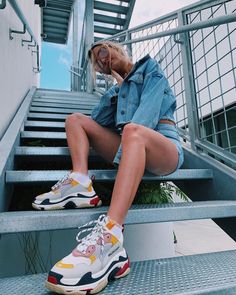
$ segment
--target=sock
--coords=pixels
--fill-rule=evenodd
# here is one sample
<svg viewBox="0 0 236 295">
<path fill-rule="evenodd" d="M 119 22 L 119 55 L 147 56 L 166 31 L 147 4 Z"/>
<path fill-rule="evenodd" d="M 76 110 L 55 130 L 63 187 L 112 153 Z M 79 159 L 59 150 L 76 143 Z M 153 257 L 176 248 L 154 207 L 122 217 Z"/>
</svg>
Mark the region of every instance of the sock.
<svg viewBox="0 0 236 295">
<path fill-rule="evenodd" d="M 73 172 L 70 174 L 72 178 L 76 180 L 84 186 L 88 187 L 87 186 L 91 183 L 91 180 L 88 175 L 80 173 L 81 172 Z"/>
<path fill-rule="evenodd" d="M 119 224 L 116 221 L 112 220 L 108 215 L 107 218 L 108 216 L 108 221 L 106 225 L 106 226 L 111 232 L 113 234 L 120 240 L 123 240 L 123 226 Z"/>
</svg>

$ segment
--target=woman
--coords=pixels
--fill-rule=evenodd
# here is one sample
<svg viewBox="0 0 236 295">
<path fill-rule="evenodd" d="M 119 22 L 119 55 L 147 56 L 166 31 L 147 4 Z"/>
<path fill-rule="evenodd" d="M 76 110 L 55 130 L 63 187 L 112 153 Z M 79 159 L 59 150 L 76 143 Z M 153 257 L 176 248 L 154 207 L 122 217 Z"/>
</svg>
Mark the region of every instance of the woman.
<svg viewBox="0 0 236 295">
<path fill-rule="evenodd" d="M 107 215 L 100 216 L 98 220 L 91 223 L 96 225 L 86 237 L 80 239 L 81 233 L 85 233 L 88 229 L 83 230 L 76 236 L 79 243 L 72 253 L 64 258 L 53 267 L 49 274 L 46 285 L 50 290 L 64 294 L 74 291 L 85 295 L 88 291 L 96 293 L 103 289 L 107 284 L 110 278 L 119 278 L 128 274 L 130 270 L 129 260 L 123 245 L 123 226 L 125 217 L 132 203 L 145 170 L 157 175 L 165 175 L 173 172 L 183 164 L 183 153 L 177 132 L 173 116 L 176 106 L 176 100 L 164 75 L 157 62 L 148 55 L 133 64 L 124 50 L 120 45 L 110 42 L 103 42 L 93 45 L 89 52 L 89 57 L 94 70 L 114 77 L 117 83 L 102 96 L 99 104 L 94 109 L 90 118 L 78 113 L 69 116 L 66 121 L 66 127 L 67 139 L 71 154 L 73 166 L 72 172 L 64 179 L 58 182 L 50 192 L 37 197 L 32 205 L 38 209 L 55 209 L 67 207 L 72 205 L 78 208 L 83 207 L 97 206 L 102 203 L 94 190 L 88 175 L 88 154 L 90 145 L 103 157 L 108 161 L 119 166 L 110 205 Z"/>
</svg>

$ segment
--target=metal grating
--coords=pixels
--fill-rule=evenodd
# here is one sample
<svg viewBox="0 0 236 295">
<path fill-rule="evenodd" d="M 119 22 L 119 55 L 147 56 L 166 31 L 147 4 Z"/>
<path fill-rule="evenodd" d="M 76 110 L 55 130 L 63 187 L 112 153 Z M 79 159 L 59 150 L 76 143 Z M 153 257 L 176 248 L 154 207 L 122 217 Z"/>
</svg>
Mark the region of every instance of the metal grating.
<svg viewBox="0 0 236 295">
<path fill-rule="evenodd" d="M 48 42 L 63 44 L 67 43 L 69 27 L 71 15 L 74 0 L 47 0 L 42 8 L 42 35 L 43 41 Z"/>
<path fill-rule="evenodd" d="M 177 257 L 132 263 L 130 274 L 126 277 L 109 283 L 105 290 L 98 294 L 105 295 L 111 294 L 116 295 L 136 294 L 149 295 L 165 295 L 169 294 L 176 295 L 210 294 L 227 295 L 235 294 L 236 288 L 236 251 L 227 251 L 223 252 Z M 16 277 L 4 279 L 0 279 L 1 294 L 8 295 L 12 294 L 16 295 L 20 294 L 31 295 L 47 295 L 52 294 L 44 288 L 44 282 L 47 276 L 45 273 L 38 275 L 33 275 L 22 277 Z"/>
</svg>

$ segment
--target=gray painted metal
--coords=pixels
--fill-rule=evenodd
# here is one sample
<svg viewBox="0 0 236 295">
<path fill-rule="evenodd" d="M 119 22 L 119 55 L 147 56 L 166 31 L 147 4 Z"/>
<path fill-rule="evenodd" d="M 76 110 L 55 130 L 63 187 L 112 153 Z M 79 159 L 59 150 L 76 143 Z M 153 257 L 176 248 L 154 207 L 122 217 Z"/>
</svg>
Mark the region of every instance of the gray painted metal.
<svg viewBox="0 0 236 295">
<path fill-rule="evenodd" d="M 79 210 L 81 209 L 45 211 L 26 211 L 6 212 L 0 213 L 0 234 L 5 234 L 23 232 L 37 231 L 54 230 L 75 228 L 99 217 L 99 215 L 107 213 L 109 207 L 100 207 L 96 208 Z M 214 218 L 222 218 L 236 216 L 236 201 L 208 201 L 203 202 L 195 202 L 154 205 L 134 205 L 129 209 L 128 214 L 125 220 L 125 224 L 135 224 L 152 223 L 176 221 L 191 220 Z"/>
<path fill-rule="evenodd" d="M 15 156 L 36 156 L 40 157 L 45 156 L 51 156 L 49 157 L 56 156 L 70 156 L 70 153 L 68 147 L 26 147 L 20 146 L 15 149 Z M 90 149 L 89 156 L 97 156 L 98 154 L 92 149 Z"/>
<path fill-rule="evenodd" d="M 127 14 L 128 10 L 128 7 L 125 7 L 120 5 L 116 5 L 104 2 L 96 1 L 94 1 L 94 9 L 96 9 L 98 10 L 111 12 L 119 14 Z"/>
<path fill-rule="evenodd" d="M 34 107 L 30 107 L 30 111 L 35 112 L 53 113 L 58 113 L 71 114 L 77 112 L 83 113 L 87 115 L 91 115 L 91 111 L 85 109 L 81 109 L 77 108 L 78 109 L 66 108 L 62 109 L 54 108 Z"/>
<path fill-rule="evenodd" d="M 139 262 L 131 263 L 131 273 L 126 277 L 109 283 L 107 287 L 98 294 L 105 295 L 135 295 L 189 295 L 203 294 L 214 295 L 231 295 L 235 294 L 236 288 L 236 251 L 223 251 L 225 252 L 202 254 L 168 258 Z M 52 294 L 43 287 L 48 274 L 40 274 L 36 275 L 30 275 L 22 277 L 16 277 L 0 279 L 1 289 L 3 295 L 19 295 L 23 294 L 28 295 L 47 295 Z"/>
<path fill-rule="evenodd" d="M 88 98 L 95 99 L 99 97 L 95 94 L 92 94 L 84 92 L 78 92 L 59 90 L 53 90 L 40 88 L 39 90 L 38 88 L 35 94 L 35 97 L 41 97 L 43 98 L 48 97 L 60 99 L 67 98 L 71 98 L 69 99 L 76 98 L 81 99 L 81 100 L 85 99 L 87 100 Z"/>
<path fill-rule="evenodd" d="M 43 121 L 26 121 L 24 124 L 25 127 L 40 127 L 57 128 L 65 128 L 65 123 L 63 122 L 59 122 Z"/>
<path fill-rule="evenodd" d="M 35 102 L 39 103 L 43 102 L 48 103 L 65 104 L 73 104 L 81 106 L 85 105 L 93 107 L 94 106 L 97 104 L 98 104 L 98 99 L 97 99 L 93 101 L 91 100 L 87 101 L 79 99 L 65 99 L 65 100 L 50 98 L 34 98 L 32 102 L 34 103 Z"/>
<path fill-rule="evenodd" d="M 27 117 L 29 118 L 27 119 L 38 119 L 53 120 L 57 120 L 64 121 L 68 116 L 69 115 L 63 114 L 58 114 L 42 113 L 35 113 L 29 112 Z"/>
<path fill-rule="evenodd" d="M 97 21 L 98 22 L 112 24 L 122 26 L 124 25 L 126 20 L 123 18 L 108 16 L 98 14 L 94 13 L 94 21 Z"/>
<path fill-rule="evenodd" d="M 104 27 L 103 27 L 95 25 L 94 28 L 94 32 L 97 33 L 105 34 L 114 35 L 122 31 L 120 30 L 112 28 Z"/>
<path fill-rule="evenodd" d="M 35 131 L 22 131 L 21 134 L 21 138 L 27 138 L 48 139 L 66 139 L 66 133 L 64 132 L 53 132 Z"/>
<path fill-rule="evenodd" d="M 35 91 L 35 87 L 33 87 L 28 93 L 24 99 L 20 107 L 11 123 L 0 142 L 0 200 L 0 211 L 5 210 L 9 205 L 12 187 L 6 186 L 5 179 L 5 170 L 13 168 L 14 154 L 13 156 L 14 147 L 18 145 L 20 140 L 19 132 L 23 123 L 33 95 Z M 5 197 L 8 195 L 8 198 Z"/>
<path fill-rule="evenodd" d="M 22 170 L 18 171 L 6 171 L 6 183 L 25 183 L 48 182 L 56 182 L 69 172 L 65 170 L 47 170 L 25 171 Z M 144 175 L 142 179 L 144 181 L 160 181 L 189 180 L 212 180 L 213 175 L 211 169 L 180 169 L 175 172 L 165 176 L 157 176 L 147 172 Z M 114 181 L 116 177 L 117 170 L 89 170 L 89 176 L 95 175 L 96 181 L 103 182 L 107 182 Z"/>
<path fill-rule="evenodd" d="M 68 108 L 68 107 L 72 109 L 77 109 L 79 108 L 91 110 L 94 106 L 95 105 L 78 104 L 64 103 L 58 103 L 36 102 L 32 102 L 31 106 L 33 107 L 40 106 L 45 107 L 62 108 Z"/>
<path fill-rule="evenodd" d="M 42 8 L 42 12 L 43 18 L 42 16 L 43 40 L 46 42 L 51 42 L 63 44 L 67 43 L 70 22 L 73 6 L 74 0 L 62 0 L 58 1 L 48 0 L 46 2 L 46 6 Z"/>
</svg>

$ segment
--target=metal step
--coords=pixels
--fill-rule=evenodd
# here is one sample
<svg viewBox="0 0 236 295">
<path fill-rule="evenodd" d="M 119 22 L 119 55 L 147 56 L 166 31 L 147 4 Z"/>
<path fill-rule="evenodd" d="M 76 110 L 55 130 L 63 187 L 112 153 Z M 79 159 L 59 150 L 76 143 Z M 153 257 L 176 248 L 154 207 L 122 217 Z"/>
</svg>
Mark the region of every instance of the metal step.
<svg viewBox="0 0 236 295">
<path fill-rule="evenodd" d="M 34 102 L 34 100 L 31 104 L 31 107 L 45 107 L 60 108 L 58 109 L 63 108 L 80 109 L 92 110 L 94 108 L 95 104 L 93 105 L 80 104 L 64 103 L 59 103 L 41 102 Z"/>
<path fill-rule="evenodd" d="M 65 120 L 68 116 L 68 114 L 58 114 L 42 113 L 35 113 L 29 112 L 27 116 L 28 119 L 37 119 L 48 120 L 52 120 L 52 121 L 54 120 L 65 121 Z"/>
<path fill-rule="evenodd" d="M 39 127 L 56 128 L 65 128 L 65 122 L 60 122 L 44 121 L 26 121 L 24 124 L 25 127 Z"/>
<path fill-rule="evenodd" d="M 53 132 L 35 131 L 22 131 L 21 134 L 21 138 L 26 139 L 26 138 L 29 139 L 66 139 L 66 133 L 64 132 Z"/>
<path fill-rule="evenodd" d="M 57 156 L 61 156 L 65 157 L 66 156 L 70 156 L 69 148 L 67 147 L 25 147 L 19 146 L 21 147 L 17 147 L 15 151 L 15 156 L 25 156 L 29 157 L 34 156 L 34 157 L 51 156 L 49 157 Z M 90 149 L 89 156 L 89 157 L 93 156 L 94 157 L 99 155 L 92 149 Z"/>
<path fill-rule="evenodd" d="M 107 16 L 99 14 L 94 13 L 94 21 L 97 22 L 105 23 L 110 24 L 122 26 L 125 24 L 126 20 L 127 19 L 117 17 Z"/>
<path fill-rule="evenodd" d="M 24 211 L 6 212 L 0 213 L 0 234 L 4 234 L 24 232 L 69 229 L 75 228 L 97 218 L 101 214 L 106 214 L 108 207 L 97 207 L 99 208 L 81 209 L 77 209 L 46 211 Z M 200 202 L 185 202 L 170 204 L 152 205 L 133 205 L 129 210 L 124 224 L 134 224 L 145 223 L 164 222 L 217 218 L 233 217 L 236 216 L 236 201 L 202 201 Z"/>
<path fill-rule="evenodd" d="M 49 182 L 56 182 L 68 173 L 70 171 L 62 170 L 41 170 L 33 171 L 29 170 L 13 171 L 8 170 L 10 171 L 6 171 L 6 183 L 26 183 Z M 145 173 L 142 179 L 144 181 L 163 181 L 186 180 L 211 180 L 213 176 L 212 174 L 212 170 L 208 169 L 180 169 L 175 172 L 165 176 L 157 176 L 150 173 Z M 94 175 L 96 180 L 96 181 L 103 182 L 114 181 L 116 177 L 117 170 L 89 170 L 89 174 L 90 176 Z"/>
<path fill-rule="evenodd" d="M 131 263 L 131 271 L 129 275 L 123 278 L 110 282 L 106 288 L 98 294 L 105 295 L 129 295 L 133 294 L 142 295 L 200 295 L 236 295 L 236 250 L 213 253 L 201 254 L 168 258 Z M 36 275 L 30 275 L 19 277 L 15 277 L 0 279 L 1 291 L 5 295 L 47 295 L 51 294 L 44 286 L 48 274 L 38 274 Z"/>
<path fill-rule="evenodd" d="M 116 5 L 108 3 L 98 1 L 94 1 L 94 9 L 105 11 L 111 12 L 119 14 L 127 14 L 129 9 L 129 7 L 122 6 L 120 5 Z"/>
<path fill-rule="evenodd" d="M 72 99 L 72 98 L 74 99 L 78 98 L 79 99 L 84 99 L 85 101 L 90 98 L 91 100 L 96 99 L 99 97 L 95 94 L 91 94 L 84 92 L 75 92 L 60 90 L 55 90 L 41 89 L 37 89 L 35 94 L 34 97 L 43 98 L 51 97 L 52 98 L 63 99 L 63 100 L 67 98 Z"/>
<path fill-rule="evenodd" d="M 64 103 L 68 104 L 85 105 L 92 106 L 92 107 L 99 103 L 99 99 L 97 99 L 93 101 L 85 101 L 77 99 L 69 99 L 63 100 L 51 98 L 35 98 L 31 101 L 34 103 L 35 102 L 55 103 L 60 104 L 64 104 Z"/>
<path fill-rule="evenodd" d="M 91 110 L 76 108 L 77 109 L 69 108 L 59 109 L 59 108 L 35 107 L 30 107 L 30 112 L 34 112 L 49 113 L 54 113 L 61 114 L 59 113 L 66 114 L 70 114 L 78 112 L 88 115 L 91 115 Z"/>
<path fill-rule="evenodd" d="M 95 25 L 94 28 L 94 32 L 97 33 L 112 35 L 114 35 L 118 33 L 122 32 L 122 30 L 112 28 L 99 26 Z"/>
</svg>

